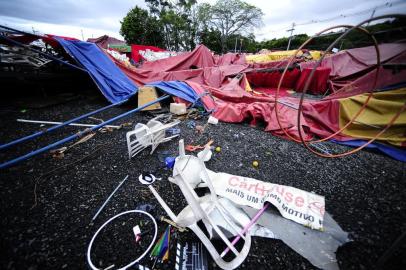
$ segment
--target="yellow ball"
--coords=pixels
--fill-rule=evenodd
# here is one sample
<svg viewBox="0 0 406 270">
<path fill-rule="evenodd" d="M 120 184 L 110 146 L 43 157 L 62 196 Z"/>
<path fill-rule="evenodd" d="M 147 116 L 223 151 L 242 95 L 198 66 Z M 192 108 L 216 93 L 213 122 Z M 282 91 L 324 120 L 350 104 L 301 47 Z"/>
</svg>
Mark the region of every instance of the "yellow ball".
<svg viewBox="0 0 406 270">
<path fill-rule="evenodd" d="M 221 147 L 219 146 L 218 145 L 215 149 L 216 152 L 221 152 Z"/>
<path fill-rule="evenodd" d="M 253 167 L 258 167 L 259 165 L 258 161 L 253 161 L 252 163 Z"/>
</svg>

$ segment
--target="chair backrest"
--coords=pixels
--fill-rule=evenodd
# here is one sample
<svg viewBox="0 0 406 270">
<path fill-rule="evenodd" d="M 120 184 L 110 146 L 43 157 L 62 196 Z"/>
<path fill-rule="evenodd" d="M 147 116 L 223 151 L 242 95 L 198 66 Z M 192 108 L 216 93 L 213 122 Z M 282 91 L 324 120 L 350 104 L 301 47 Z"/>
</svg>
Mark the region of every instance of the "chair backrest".
<svg viewBox="0 0 406 270">
<path fill-rule="evenodd" d="M 206 247 L 213 258 L 219 266 L 225 269 L 232 269 L 238 266 L 247 257 L 251 243 L 251 238 L 249 234 L 239 236 L 245 241 L 241 252 L 237 251 L 233 244 L 229 241 L 225 235 L 217 225 L 210 217 L 210 211 L 217 210 L 228 224 L 233 228 L 236 234 L 239 234 L 240 229 L 233 223 L 231 215 L 227 211 L 221 204 L 218 199 L 203 160 L 205 156 L 210 150 L 206 148 L 200 158 L 189 155 L 185 155 L 183 139 L 179 141 L 179 155 L 176 160 L 171 181 L 178 185 L 188 204 L 188 205 L 177 217 L 175 222 L 179 222 L 181 226 L 187 226 L 192 229 L 201 240 Z M 206 226 L 206 228 L 211 227 L 234 254 L 235 258 L 229 262 L 224 261 L 219 253 L 211 242 L 197 224 L 201 220 Z M 210 194 L 202 197 L 198 196 L 194 189 L 202 180 L 210 190 Z"/>
</svg>

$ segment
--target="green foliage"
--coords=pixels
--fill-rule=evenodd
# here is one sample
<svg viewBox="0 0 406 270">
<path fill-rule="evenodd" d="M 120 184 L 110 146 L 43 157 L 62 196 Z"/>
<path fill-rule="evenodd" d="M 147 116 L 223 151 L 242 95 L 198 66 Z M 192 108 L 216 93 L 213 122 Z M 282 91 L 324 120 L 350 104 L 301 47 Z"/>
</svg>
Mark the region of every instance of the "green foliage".
<svg viewBox="0 0 406 270">
<path fill-rule="evenodd" d="M 163 38 L 162 34 L 160 30 L 161 24 L 157 19 L 149 15 L 148 11 L 136 6 L 128 12 L 121 22 L 120 34 L 124 37 L 125 41 L 129 44 L 137 44 L 146 45 L 163 46 Z"/>
<path fill-rule="evenodd" d="M 262 25 L 262 20 L 263 12 L 258 8 L 240 0 L 219 0 L 213 5 L 206 4 L 200 8 L 205 9 L 200 13 L 205 15 L 205 21 L 208 27 L 218 30 L 220 33 L 220 39 L 222 48 L 222 52 L 226 52 L 229 49 L 228 44 L 230 35 L 240 35 L 252 33 L 253 29 Z"/>
<path fill-rule="evenodd" d="M 130 10 L 121 23 L 120 35 L 123 35 L 127 43 L 145 44 L 157 46 L 176 51 L 189 50 L 194 49 L 195 45 L 200 43 L 205 45 L 215 52 L 225 52 L 230 48 L 234 48 L 232 41 L 236 38 L 243 39 L 243 46 L 241 49 L 247 51 L 252 51 L 256 50 L 256 44 L 252 32 L 253 28 L 257 27 L 262 24 L 262 11 L 256 7 L 239 0 L 219 0 L 213 5 L 206 3 L 197 5 L 195 0 L 180 0 L 176 1 L 160 0 L 144 0 L 147 4 L 149 11 L 136 7 Z"/>
<path fill-rule="evenodd" d="M 212 5 L 208 3 L 197 4 L 197 0 L 145 0 L 149 10 L 145 10 L 137 6 L 130 10 L 121 23 L 120 33 L 128 43 L 152 45 L 176 51 L 193 50 L 196 44 L 203 44 L 213 51 L 219 53 L 223 53 L 229 51 L 256 52 L 262 49 L 285 50 L 290 39 L 286 37 L 257 42 L 253 33 L 253 29 L 261 25 L 263 13 L 260 9 L 241 0 L 219 0 Z M 406 23 L 405 19 L 397 19 L 365 27 L 374 34 L 379 41 L 386 42 L 397 40 L 403 34 Z M 354 31 L 335 46 L 340 49 L 367 46 L 372 44 L 371 40 L 366 34 Z M 307 49 L 325 49 L 343 32 L 332 32 L 317 38 L 308 45 Z M 306 34 L 297 34 L 292 36 L 290 49 L 296 49 L 310 37 Z M 396 32 L 388 32 L 389 29 L 402 28 Z"/>
<path fill-rule="evenodd" d="M 367 26 L 365 28 L 372 33 L 379 42 L 392 42 L 404 38 L 404 29 L 406 26 L 406 19 L 397 19 L 394 20 Z M 356 30 L 354 30 L 338 43 L 335 47 L 341 49 L 347 49 L 372 45 L 373 43 L 370 37 L 364 33 Z M 327 33 L 320 37 L 314 39 L 306 48 L 311 49 L 322 50 L 327 49 L 329 45 L 337 39 L 343 32 L 339 31 L 340 32 L 333 32 Z M 262 49 L 283 50 L 287 48 L 289 38 L 283 37 L 284 38 L 274 39 L 258 42 L 257 48 Z M 306 34 L 299 34 L 293 36 L 290 48 L 296 49 L 310 37 Z"/>
</svg>

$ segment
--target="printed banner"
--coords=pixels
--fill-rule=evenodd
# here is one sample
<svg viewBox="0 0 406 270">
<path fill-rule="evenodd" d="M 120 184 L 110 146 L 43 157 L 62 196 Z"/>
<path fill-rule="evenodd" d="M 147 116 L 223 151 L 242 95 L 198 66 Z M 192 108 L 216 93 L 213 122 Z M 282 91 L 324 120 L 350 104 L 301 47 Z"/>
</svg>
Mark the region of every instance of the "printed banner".
<svg viewBox="0 0 406 270">
<path fill-rule="evenodd" d="M 278 209 L 282 216 L 286 218 L 314 229 L 323 230 L 323 218 L 325 210 L 325 201 L 323 196 L 301 190 L 293 187 L 264 182 L 251 178 L 247 178 L 224 173 L 217 173 L 207 170 L 213 184 L 215 191 L 218 196 L 224 197 L 232 201 L 237 204 L 249 206 L 257 209 L 261 209 L 265 201 L 268 201 Z"/>
</svg>

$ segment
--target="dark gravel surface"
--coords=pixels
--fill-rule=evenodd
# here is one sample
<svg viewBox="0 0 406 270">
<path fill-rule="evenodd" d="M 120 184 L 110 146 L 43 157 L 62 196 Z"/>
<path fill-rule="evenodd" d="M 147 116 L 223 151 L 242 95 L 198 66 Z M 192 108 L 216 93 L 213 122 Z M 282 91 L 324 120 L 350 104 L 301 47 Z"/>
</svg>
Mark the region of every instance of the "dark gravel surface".
<svg viewBox="0 0 406 270">
<path fill-rule="evenodd" d="M 134 159 L 128 160 L 125 135 L 129 128 L 112 132 L 99 133 L 90 140 L 67 151 L 63 159 L 55 159 L 48 154 L 38 156 L 16 166 L 0 172 L 1 228 L 1 251 L 0 269 L 87 269 L 86 254 L 88 244 L 95 231 L 109 218 L 121 212 L 148 203 L 157 207 L 152 212 L 155 216 L 163 215 L 164 211 L 145 187 L 138 183 L 138 174 L 145 172 L 151 172 L 164 179 L 154 184 L 170 206 L 178 213 L 185 205 L 180 192 L 165 179 L 171 174 L 157 156 L 164 151 L 177 155 L 177 142 L 173 141 L 160 146 L 152 156 L 147 149 Z M 364 150 L 346 158 L 325 159 L 314 156 L 299 145 L 244 124 L 231 124 L 223 123 L 207 128 L 201 137 L 184 122 L 180 124 L 182 138 L 188 143 L 203 144 L 213 138 L 215 146 L 221 146 L 222 151 L 214 155 L 207 165 L 210 169 L 292 186 L 325 196 L 327 210 L 345 231 L 349 232 L 353 241 L 340 248 L 337 253 L 340 269 L 373 269 L 380 257 L 406 228 L 406 165 L 379 154 Z M 1 107 L 0 141 L 3 143 L 41 129 L 38 125 L 15 122 L 15 118 L 56 121 L 66 120 L 106 105 L 102 99 L 88 97 L 41 109 L 32 109 L 22 114 L 19 108 Z M 132 236 L 127 231 L 143 217 L 135 215 L 130 218 L 121 218 L 95 242 L 94 262 L 102 268 L 114 263 L 122 265 L 132 259 L 151 238 L 147 234 L 140 247 L 134 247 Z M 238 269 L 315 269 L 311 264 L 279 240 L 254 238 L 249 256 Z M 78 131 L 78 127 L 69 127 L 0 153 L 2 161 L 47 144 Z M 405 244 L 384 264 L 383 269 L 406 269 Z M 93 223 L 91 218 L 118 183 L 128 174 L 129 178 Z M 107 119 L 136 106 L 131 104 L 95 115 L 99 118 Z M 140 113 L 117 122 L 147 122 L 149 114 Z M 199 241 L 192 232 L 178 234 L 178 241 Z M 156 265 L 158 269 L 173 269 L 175 257 L 172 249 L 169 263 Z M 344 151 L 345 147 L 332 144 L 326 144 L 330 151 Z M 259 168 L 255 169 L 250 165 L 254 159 L 259 161 Z M 159 233 L 163 232 L 166 225 L 159 222 Z M 151 262 L 148 258 L 141 263 L 151 266 Z M 37 201 L 36 207 L 34 192 L 36 182 Z M 206 120 L 202 119 L 196 124 L 204 124 Z"/>
</svg>

